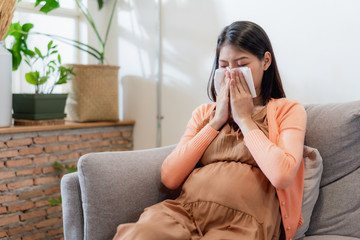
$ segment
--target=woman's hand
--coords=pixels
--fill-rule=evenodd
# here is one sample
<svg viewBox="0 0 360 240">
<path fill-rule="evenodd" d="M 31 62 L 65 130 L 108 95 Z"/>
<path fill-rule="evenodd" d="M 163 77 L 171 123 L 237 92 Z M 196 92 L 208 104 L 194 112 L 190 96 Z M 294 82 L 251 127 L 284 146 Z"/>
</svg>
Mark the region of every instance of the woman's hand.
<svg viewBox="0 0 360 240">
<path fill-rule="evenodd" d="M 234 70 L 231 72 L 230 89 L 230 104 L 232 117 L 237 124 L 240 128 L 244 136 L 248 132 L 253 129 L 259 128 L 253 121 L 251 117 L 254 109 L 254 103 L 251 94 L 244 77 L 241 71 Z"/>
<path fill-rule="evenodd" d="M 218 130 L 228 121 L 230 114 L 230 74 L 225 69 L 226 73 L 226 77 L 222 83 L 220 92 L 217 96 L 216 103 L 216 110 L 214 118 L 209 122 L 210 125 L 213 129 Z"/>
</svg>

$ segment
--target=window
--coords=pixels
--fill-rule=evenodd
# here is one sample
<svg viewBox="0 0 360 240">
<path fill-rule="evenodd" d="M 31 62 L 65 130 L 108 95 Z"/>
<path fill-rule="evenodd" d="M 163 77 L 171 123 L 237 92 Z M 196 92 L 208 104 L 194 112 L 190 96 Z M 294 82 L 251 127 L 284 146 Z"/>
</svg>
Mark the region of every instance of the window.
<svg viewBox="0 0 360 240">
<path fill-rule="evenodd" d="M 53 11 L 46 15 L 38 10 L 40 8 L 34 8 L 34 0 L 24 0 L 18 4 L 14 15 L 13 22 L 19 22 L 22 24 L 27 23 L 34 23 L 34 28 L 30 31 L 56 35 L 85 42 L 80 36 L 80 29 L 83 30 L 81 19 L 82 16 L 76 5 L 75 1 L 61 1 L 61 8 Z M 13 72 L 13 93 L 34 93 L 35 87 L 25 81 L 25 74 L 30 69 L 24 61 L 17 71 Z M 78 50 L 74 47 L 56 40 L 53 42 L 58 45 L 58 49 L 62 59 L 62 64 L 71 63 L 79 63 L 82 56 Z M 34 34 L 30 34 L 28 40 L 28 46 L 30 49 L 39 48 L 41 52 L 45 51 L 47 48 L 47 43 L 53 39 L 45 36 Z M 62 92 L 62 87 L 61 85 L 54 88 L 54 93 L 58 93 Z"/>
</svg>

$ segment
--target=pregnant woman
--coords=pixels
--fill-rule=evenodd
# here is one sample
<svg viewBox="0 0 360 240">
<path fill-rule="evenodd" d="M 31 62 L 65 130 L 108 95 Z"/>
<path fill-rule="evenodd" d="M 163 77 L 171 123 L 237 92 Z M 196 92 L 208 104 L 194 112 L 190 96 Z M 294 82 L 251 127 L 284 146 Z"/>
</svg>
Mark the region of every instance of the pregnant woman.
<svg viewBox="0 0 360 240">
<path fill-rule="evenodd" d="M 286 98 L 282 85 L 273 50 L 269 38 L 262 28 L 254 23 L 246 21 L 238 21 L 224 28 L 218 38 L 215 60 L 208 86 L 209 96 L 213 103 L 202 105 L 195 109 L 189 121 L 185 132 L 176 148 L 165 160 L 161 168 L 162 182 L 170 189 L 183 188 L 178 199 L 164 201 L 145 209 L 137 222 L 119 225 L 114 239 L 178 240 L 193 239 L 211 240 L 228 239 L 244 239 L 248 240 L 263 239 L 291 239 L 302 223 L 301 211 L 304 175 L 303 151 L 306 122 L 306 114 L 303 106 L 297 102 Z M 248 67 L 251 71 L 257 97 L 252 97 L 243 75 L 237 67 Z M 215 91 L 215 73 L 216 69 L 225 69 L 225 78 L 221 80 L 219 92 Z"/>
</svg>

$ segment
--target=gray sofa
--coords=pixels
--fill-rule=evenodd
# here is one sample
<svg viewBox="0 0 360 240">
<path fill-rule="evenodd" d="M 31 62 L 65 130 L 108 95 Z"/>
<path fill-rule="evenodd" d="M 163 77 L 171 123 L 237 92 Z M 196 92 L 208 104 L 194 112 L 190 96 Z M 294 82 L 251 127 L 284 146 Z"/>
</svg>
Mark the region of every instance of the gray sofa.
<svg viewBox="0 0 360 240">
<path fill-rule="evenodd" d="M 164 147 L 138 151 L 97 153 L 88 154 L 80 158 L 78 165 L 78 172 L 65 175 L 61 182 L 64 234 L 66 240 L 84 239 L 89 240 L 102 240 L 111 239 L 116 231 L 116 227 L 121 223 L 136 221 L 144 208 L 167 198 L 175 198 L 179 191 L 170 191 L 161 184 L 160 177 L 160 166 L 165 158 L 175 146 Z M 302 201 L 314 202 L 302 210 L 308 212 L 303 215 L 308 215 L 304 225 L 303 233 L 297 235 L 297 239 L 308 240 L 341 240 L 360 239 L 360 111 L 360 100 L 355 102 L 315 105 L 306 106 L 308 118 L 305 145 L 318 149 L 322 157 L 322 164 L 308 165 L 306 171 L 316 173 L 309 177 L 318 179 L 306 179 L 307 183 L 314 189 L 306 190 L 308 197 Z"/>
</svg>

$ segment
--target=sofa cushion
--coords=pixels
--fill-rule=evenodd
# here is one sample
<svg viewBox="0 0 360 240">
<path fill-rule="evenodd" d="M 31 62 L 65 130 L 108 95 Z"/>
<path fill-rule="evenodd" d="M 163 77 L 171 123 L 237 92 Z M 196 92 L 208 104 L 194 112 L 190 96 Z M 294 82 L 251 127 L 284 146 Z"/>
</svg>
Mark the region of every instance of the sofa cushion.
<svg viewBox="0 0 360 240">
<path fill-rule="evenodd" d="M 358 185 L 360 178 L 359 170 L 360 166 L 360 101 L 353 102 L 332 104 L 314 105 L 310 105 L 306 107 L 308 118 L 307 131 L 305 139 L 305 144 L 318 149 L 323 159 L 323 172 L 320 187 L 319 197 L 313 212 L 309 229 L 305 235 L 340 235 L 360 238 L 360 230 L 357 225 L 360 221 L 360 189 Z"/>
<path fill-rule="evenodd" d="M 295 233 L 294 239 L 298 239 L 304 237 L 307 230 L 308 230 L 312 213 L 315 205 L 318 198 L 319 192 L 319 187 L 323 168 L 322 159 L 317 149 L 312 148 L 304 145 L 304 165 L 305 169 L 304 178 L 304 189 L 302 207 L 302 214 L 304 221 L 300 228 Z"/>
<path fill-rule="evenodd" d="M 360 189 L 359 185 L 360 181 L 360 167 L 357 170 L 337 181 L 321 188 L 320 190 L 319 197 L 312 215 L 309 229 L 306 233 L 306 235 L 340 235 L 360 238 L 360 230 L 359 226 L 360 220 Z"/>
<path fill-rule="evenodd" d="M 320 186 L 324 186 L 341 178 L 360 167 L 360 101 L 354 101 L 354 102 L 330 104 L 324 104 L 310 105 L 306 106 L 307 116 L 307 130 L 305 140 L 305 145 L 318 149 L 323 159 L 323 173 Z"/>
</svg>

